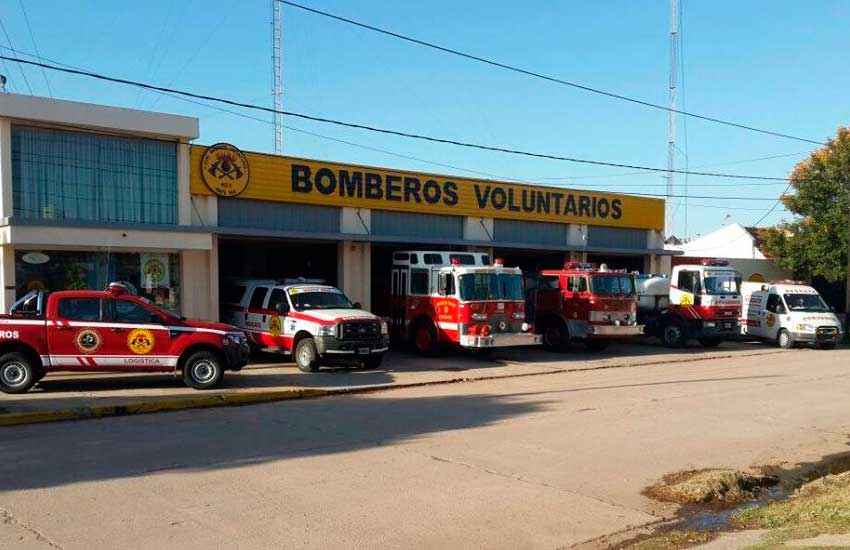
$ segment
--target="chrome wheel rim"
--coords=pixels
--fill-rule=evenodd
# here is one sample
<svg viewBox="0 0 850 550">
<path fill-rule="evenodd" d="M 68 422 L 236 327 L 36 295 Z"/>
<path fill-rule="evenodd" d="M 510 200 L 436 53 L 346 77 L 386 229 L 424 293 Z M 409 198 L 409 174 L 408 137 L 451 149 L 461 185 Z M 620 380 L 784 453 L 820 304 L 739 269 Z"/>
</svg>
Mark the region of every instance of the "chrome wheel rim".
<svg viewBox="0 0 850 550">
<path fill-rule="evenodd" d="M 192 368 L 192 375 L 195 380 L 201 383 L 205 383 L 210 381 L 215 377 L 216 369 L 215 365 L 211 362 L 207 360 L 203 360 L 196 363 Z"/>
<path fill-rule="evenodd" d="M 312 360 L 312 354 L 310 350 L 307 346 L 303 346 L 299 353 L 299 360 L 302 365 L 306 366 L 310 364 Z"/>
<path fill-rule="evenodd" d="M 783 347 L 787 347 L 789 342 L 789 338 L 788 334 L 784 332 L 780 334 L 780 346 Z"/>
<path fill-rule="evenodd" d="M 9 387 L 16 387 L 24 384 L 27 378 L 27 370 L 23 365 L 17 362 L 13 362 L 5 365 L 0 373 L 0 377 L 5 385 Z"/>
</svg>

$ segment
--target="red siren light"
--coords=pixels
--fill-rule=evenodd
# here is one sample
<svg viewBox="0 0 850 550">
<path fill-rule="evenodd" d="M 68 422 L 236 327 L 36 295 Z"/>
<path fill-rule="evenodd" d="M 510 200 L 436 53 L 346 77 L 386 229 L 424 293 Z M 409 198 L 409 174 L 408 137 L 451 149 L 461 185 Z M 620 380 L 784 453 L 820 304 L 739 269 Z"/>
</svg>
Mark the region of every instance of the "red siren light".
<svg viewBox="0 0 850 550">
<path fill-rule="evenodd" d="M 582 262 L 576 261 L 566 261 L 564 264 L 564 270 L 580 270 L 591 271 L 597 269 L 597 265 L 593 263 Z"/>
<path fill-rule="evenodd" d="M 715 258 L 705 258 L 700 261 L 700 265 L 707 266 L 729 266 L 729 261 L 725 259 Z"/>
<path fill-rule="evenodd" d="M 107 291 L 115 295 L 121 295 L 128 294 L 128 290 L 126 286 L 120 283 L 114 282 L 110 282 L 107 287 Z"/>
<path fill-rule="evenodd" d="M 461 259 L 458 257 L 452 257 L 451 260 L 451 265 L 456 266 L 460 266 L 461 264 Z"/>
<path fill-rule="evenodd" d="M 504 266 L 504 262 L 503 258 L 495 258 L 494 261 L 494 265 L 497 266 L 502 267 Z"/>
</svg>

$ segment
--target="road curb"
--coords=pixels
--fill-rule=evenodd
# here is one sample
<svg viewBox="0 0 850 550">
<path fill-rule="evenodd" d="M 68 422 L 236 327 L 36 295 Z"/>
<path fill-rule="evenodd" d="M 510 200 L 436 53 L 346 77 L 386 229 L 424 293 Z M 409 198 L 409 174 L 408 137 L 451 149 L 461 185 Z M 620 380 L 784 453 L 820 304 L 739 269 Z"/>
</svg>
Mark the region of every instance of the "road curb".
<svg viewBox="0 0 850 550">
<path fill-rule="evenodd" d="M 238 392 L 133 402 L 124 404 L 80 407 L 52 410 L 15 413 L 0 413 L 0 427 L 8 427 L 60 421 L 101 418 L 205 408 L 237 406 L 330 396 L 337 396 L 372 393 L 383 391 L 470 382 L 584 372 L 612 369 L 627 368 L 740 357 L 749 357 L 782 353 L 779 349 L 759 352 L 740 354 L 719 353 L 700 357 L 689 357 L 624 364 L 614 362 L 586 368 L 566 368 L 535 372 L 524 372 L 495 375 L 461 376 L 438 380 L 358 387 L 346 387 L 330 389 L 296 388 L 281 390 Z"/>
</svg>

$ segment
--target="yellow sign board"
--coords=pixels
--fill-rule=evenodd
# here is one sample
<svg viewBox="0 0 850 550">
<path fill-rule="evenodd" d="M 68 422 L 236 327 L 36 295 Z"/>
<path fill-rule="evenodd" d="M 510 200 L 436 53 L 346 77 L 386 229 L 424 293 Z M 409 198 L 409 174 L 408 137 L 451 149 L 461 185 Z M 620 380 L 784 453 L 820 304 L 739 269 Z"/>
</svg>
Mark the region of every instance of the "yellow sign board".
<svg viewBox="0 0 850 550">
<path fill-rule="evenodd" d="M 208 146 L 191 146 L 191 193 L 198 195 L 218 195 L 241 199 L 252 199 L 304 204 L 437 214 L 582 224 L 630 228 L 662 230 L 664 226 L 664 201 L 659 199 L 531 185 L 510 183 L 337 163 L 249 152 L 238 152 L 245 161 L 245 172 L 250 169 L 250 180 L 235 197 L 233 193 L 217 192 L 218 185 L 209 185 L 210 175 L 220 179 L 221 173 L 204 175 L 210 169 Z M 233 147 L 219 143 L 218 148 Z"/>
</svg>

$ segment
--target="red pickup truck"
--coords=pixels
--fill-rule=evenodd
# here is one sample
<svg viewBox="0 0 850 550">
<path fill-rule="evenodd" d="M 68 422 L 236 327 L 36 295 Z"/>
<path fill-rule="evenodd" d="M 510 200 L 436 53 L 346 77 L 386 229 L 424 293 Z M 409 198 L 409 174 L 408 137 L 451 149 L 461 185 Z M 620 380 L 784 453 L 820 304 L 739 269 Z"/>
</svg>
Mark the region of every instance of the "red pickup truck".
<svg viewBox="0 0 850 550">
<path fill-rule="evenodd" d="M 0 391 L 7 393 L 24 393 L 48 373 L 60 371 L 105 372 L 173 372 L 181 375 L 188 386 L 197 389 L 216 387 L 221 381 L 225 370 L 239 370 L 247 363 L 248 347 L 245 333 L 230 325 L 188 320 L 161 309 L 143 298 L 129 294 L 125 286 L 113 283 L 104 291 L 60 291 L 56 292 L 32 291 L 14 304 L 8 314 L 0 315 Z"/>
</svg>

